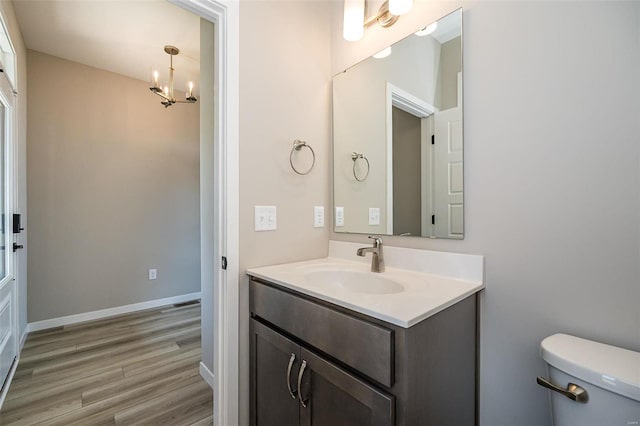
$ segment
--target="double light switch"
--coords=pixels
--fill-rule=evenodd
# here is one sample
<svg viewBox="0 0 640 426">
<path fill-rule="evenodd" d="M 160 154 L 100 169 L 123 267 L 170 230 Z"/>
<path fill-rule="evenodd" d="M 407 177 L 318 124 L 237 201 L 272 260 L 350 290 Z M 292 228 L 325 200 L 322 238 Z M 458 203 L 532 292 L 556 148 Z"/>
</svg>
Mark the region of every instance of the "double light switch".
<svg viewBox="0 0 640 426">
<path fill-rule="evenodd" d="M 255 206 L 255 231 L 273 231 L 277 229 L 276 206 Z"/>
</svg>

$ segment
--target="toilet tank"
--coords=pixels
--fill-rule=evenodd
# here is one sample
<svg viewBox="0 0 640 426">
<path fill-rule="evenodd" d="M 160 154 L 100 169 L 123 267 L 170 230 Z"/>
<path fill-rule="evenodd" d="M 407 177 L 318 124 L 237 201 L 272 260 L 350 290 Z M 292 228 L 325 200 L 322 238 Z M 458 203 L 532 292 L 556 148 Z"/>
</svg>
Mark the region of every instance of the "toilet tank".
<svg viewBox="0 0 640 426">
<path fill-rule="evenodd" d="M 621 426 L 640 425 L 640 353 L 625 349 L 564 334 L 556 334 L 544 339 L 541 343 L 541 355 L 548 365 L 549 381 L 562 388 L 566 388 L 570 382 L 585 389 L 588 393 L 588 399 L 586 403 L 577 402 L 556 391 L 550 391 L 551 406 L 554 426 Z"/>
</svg>

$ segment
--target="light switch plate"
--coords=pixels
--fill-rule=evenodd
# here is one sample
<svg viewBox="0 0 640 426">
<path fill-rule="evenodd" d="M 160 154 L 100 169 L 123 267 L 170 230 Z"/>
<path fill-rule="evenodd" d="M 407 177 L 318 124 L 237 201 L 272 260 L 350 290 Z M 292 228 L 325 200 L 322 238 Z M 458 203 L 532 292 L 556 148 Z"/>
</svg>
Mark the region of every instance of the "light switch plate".
<svg viewBox="0 0 640 426">
<path fill-rule="evenodd" d="M 369 208 L 369 225 L 380 225 L 380 208 Z"/>
<path fill-rule="evenodd" d="M 255 212 L 255 231 L 273 231 L 277 229 L 276 206 L 254 206 Z"/>
<path fill-rule="evenodd" d="M 151 280 L 156 280 L 157 278 L 157 269 L 149 269 L 148 272 L 148 279 Z"/>
<path fill-rule="evenodd" d="M 335 226 L 338 227 L 343 227 L 344 225 L 344 207 L 336 207 L 335 210 Z"/>
<path fill-rule="evenodd" d="M 320 228 L 324 227 L 324 206 L 314 206 L 314 227 L 316 228 Z"/>
</svg>

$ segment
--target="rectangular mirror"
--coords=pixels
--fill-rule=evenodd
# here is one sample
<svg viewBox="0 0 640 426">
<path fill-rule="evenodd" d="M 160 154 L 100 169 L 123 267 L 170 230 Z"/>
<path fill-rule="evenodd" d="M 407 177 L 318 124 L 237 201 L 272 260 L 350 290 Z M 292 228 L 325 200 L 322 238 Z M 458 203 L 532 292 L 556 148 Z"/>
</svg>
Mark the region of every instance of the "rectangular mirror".
<svg viewBox="0 0 640 426">
<path fill-rule="evenodd" d="M 333 77 L 334 224 L 336 232 L 462 239 L 464 235 L 463 194 L 462 10 L 458 10 L 426 26 L 381 52 Z"/>
</svg>

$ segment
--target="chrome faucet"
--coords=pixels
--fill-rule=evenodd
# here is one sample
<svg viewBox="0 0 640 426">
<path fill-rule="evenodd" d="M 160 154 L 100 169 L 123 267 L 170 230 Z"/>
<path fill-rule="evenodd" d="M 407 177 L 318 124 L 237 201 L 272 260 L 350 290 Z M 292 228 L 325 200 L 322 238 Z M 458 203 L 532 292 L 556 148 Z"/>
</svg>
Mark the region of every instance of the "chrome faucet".
<svg viewBox="0 0 640 426">
<path fill-rule="evenodd" d="M 373 236 L 369 236 L 368 238 L 373 240 L 373 247 L 365 247 L 357 249 L 357 255 L 363 257 L 364 257 L 366 253 L 371 252 L 372 256 L 371 271 L 379 273 L 385 271 L 384 259 L 383 254 L 383 242 L 382 238 Z"/>
</svg>

